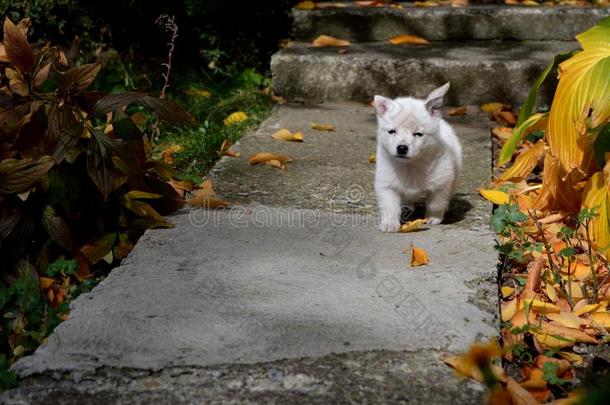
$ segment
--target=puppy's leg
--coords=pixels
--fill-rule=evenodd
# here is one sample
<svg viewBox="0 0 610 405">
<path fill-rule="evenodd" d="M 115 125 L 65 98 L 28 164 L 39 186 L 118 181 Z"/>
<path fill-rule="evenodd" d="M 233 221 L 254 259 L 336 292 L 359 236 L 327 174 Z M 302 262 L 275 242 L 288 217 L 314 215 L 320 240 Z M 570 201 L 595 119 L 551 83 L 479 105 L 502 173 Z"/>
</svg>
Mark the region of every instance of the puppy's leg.
<svg viewBox="0 0 610 405">
<path fill-rule="evenodd" d="M 436 225 L 441 223 L 448 206 L 451 197 L 452 191 L 452 187 L 447 187 L 449 188 L 433 191 L 435 192 L 431 192 L 426 201 L 426 216 L 428 220 L 428 224 L 432 225 Z"/>
<path fill-rule="evenodd" d="M 382 188 L 376 190 L 377 199 L 380 216 L 380 224 L 379 229 L 383 232 L 396 232 L 400 229 L 401 203 L 401 198 L 398 192 L 389 188 Z"/>
</svg>

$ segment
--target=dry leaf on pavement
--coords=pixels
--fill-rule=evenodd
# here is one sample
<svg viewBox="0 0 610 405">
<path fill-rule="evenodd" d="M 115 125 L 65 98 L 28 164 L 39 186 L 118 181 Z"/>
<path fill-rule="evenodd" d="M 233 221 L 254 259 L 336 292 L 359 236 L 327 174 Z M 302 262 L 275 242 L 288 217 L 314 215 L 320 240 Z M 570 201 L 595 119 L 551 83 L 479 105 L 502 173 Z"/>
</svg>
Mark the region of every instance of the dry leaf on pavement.
<svg viewBox="0 0 610 405">
<path fill-rule="evenodd" d="M 395 45 L 409 44 L 414 45 L 427 45 L 431 43 L 427 40 L 419 36 L 404 34 L 392 38 L 388 41 L 390 44 Z"/>
<path fill-rule="evenodd" d="M 324 35 L 320 35 L 313 41 L 312 46 L 315 47 L 341 47 L 348 46 L 351 44 L 349 41 L 335 38 L 330 36 Z"/>
</svg>

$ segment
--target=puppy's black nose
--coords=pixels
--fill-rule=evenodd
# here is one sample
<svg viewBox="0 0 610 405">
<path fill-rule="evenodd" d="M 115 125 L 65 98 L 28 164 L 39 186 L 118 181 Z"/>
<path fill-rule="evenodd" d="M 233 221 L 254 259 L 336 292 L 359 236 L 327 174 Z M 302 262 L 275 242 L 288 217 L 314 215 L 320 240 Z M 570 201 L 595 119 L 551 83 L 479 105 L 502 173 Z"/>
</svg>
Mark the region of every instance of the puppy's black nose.
<svg viewBox="0 0 610 405">
<path fill-rule="evenodd" d="M 408 151 L 408 146 L 404 145 L 398 145 L 397 148 L 397 154 L 400 155 L 407 155 Z"/>
</svg>

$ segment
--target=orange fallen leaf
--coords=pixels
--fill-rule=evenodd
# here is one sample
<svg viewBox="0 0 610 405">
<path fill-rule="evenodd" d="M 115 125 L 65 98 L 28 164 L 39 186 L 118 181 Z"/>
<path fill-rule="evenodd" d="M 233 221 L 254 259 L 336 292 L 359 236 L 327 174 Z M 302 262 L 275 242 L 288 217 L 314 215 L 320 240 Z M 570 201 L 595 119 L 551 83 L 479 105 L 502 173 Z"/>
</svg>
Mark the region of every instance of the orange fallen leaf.
<svg viewBox="0 0 610 405">
<path fill-rule="evenodd" d="M 43 290 L 49 288 L 54 284 L 55 280 L 51 278 L 45 277 L 40 277 L 40 286 Z"/>
<path fill-rule="evenodd" d="M 287 101 L 284 97 L 275 95 L 272 95 L 271 97 L 272 101 L 278 104 L 285 104 Z"/>
<path fill-rule="evenodd" d="M 223 156 L 235 157 L 236 158 L 240 157 L 240 153 L 229 149 L 232 145 L 228 139 L 225 139 L 222 144 L 220 150 L 220 155 Z"/>
<path fill-rule="evenodd" d="M 219 199 L 219 198 L 202 195 L 198 195 L 196 194 L 188 200 L 188 204 L 193 207 L 195 206 L 214 209 L 217 208 L 224 208 L 230 206 L 229 202 Z"/>
<path fill-rule="evenodd" d="M 390 44 L 395 45 L 409 44 L 414 45 L 427 45 L 431 43 L 427 40 L 419 36 L 404 34 L 392 38 L 388 41 Z"/>
<path fill-rule="evenodd" d="M 505 141 L 509 139 L 512 135 L 513 131 L 513 128 L 507 127 L 496 127 L 491 130 L 492 134 L 498 138 L 499 139 Z"/>
<path fill-rule="evenodd" d="M 381 1 L 356 1 L 357 4 L 362 7 L 382 7 L 386 5 Z"/>
<path fill-rule="evenodd" d="M 469 4 L 469 0 L 452 0 L 451 5 L 453 7 L 463 7 L 468 5 Z"/>
<path fill-rule="evenodd" d="M 492 112 L 493 117 L 495 120 L 501 124 L 506 124 L 510 126 L 514 126 L 516 124 L 517 118 L 513 112 L 505 110 L 506 111 L 496 111 Z"/>
<path fill-rule="evenodd" d="M 330 36 L 324 35 L 320 35 L 313 41 L 312 46 L 315 47 L 337 47 L 348 46 L 351 44 L 349 41 L 335 38 Z"/>
<path fill-rule="evenodd" d="M 423 249 L 418 247 L 413 246 L 412 242 L 410 246 L 411 248 L 411 266 L 414 267 L 425 265 L 429 264 L 429 260 L 427 252 Z"/>
<path fill-rule="evenodd" d="M 290 130 L 284 128 L 279 130 L 275 132 L 272 136 L 275 139 L 286 141 L 299 142 L 303 142 L 303 137 L 302 133 L 298 132 L 292 134 Z"/>
<path fill-rule="evenodd" d="M 406 223 L 402 225 L 399 231 L 399 232 L 403 233 L 407 233 L 420 228 L 423 225 L 427 223 L 427 219 L 417 219 L 415 220 L 406 222 Z"/>
<path fill-rule="evenodd" d="M 249 163 L 252 165 L 263 164 L 282 169 L 282 170 L 286 169 L 286 163 L 292 160 L 289 156 L 283 155 L 276 155 L 272 153 L 266 152 L 261 152 L 253 155 L 249 158 Z"/>
<path fill-rule="evenodd" d="M 452 107 L 447 110 L 448 115 L 453 116 L 459 116 L 467 114 L 468 108 L 467 106 L 459 106 L 457 107 Z"/>
<path fill-rule="evenodd" d="M 334 131 L 336 130 L 335 126 L 331 125 L 332 124 L 327 124 L 311 123 L 310 125 L 312 129 L 320 131 Z"/>
<path fill-rule="evenodd" d="M 178 151 L 182 150 L 182 146 L 178 145 L 171 145 L 162 151 L 162 157 L 164 162 L 169 164 L 173 164 L 174 163 L 174 159 L 173 154 Z"/>
</svg>

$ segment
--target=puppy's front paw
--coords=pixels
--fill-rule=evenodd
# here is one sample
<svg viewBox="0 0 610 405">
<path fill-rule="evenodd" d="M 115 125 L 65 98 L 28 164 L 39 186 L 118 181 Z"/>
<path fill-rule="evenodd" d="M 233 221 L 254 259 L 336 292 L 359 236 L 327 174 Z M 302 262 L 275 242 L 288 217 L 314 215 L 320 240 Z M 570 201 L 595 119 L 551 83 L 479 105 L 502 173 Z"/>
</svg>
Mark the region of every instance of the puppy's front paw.
<svg viewBox="0 0 610 405">
<path fill-rule="evenodd" d="M 383 232 L 398 232 L 401 226 L 400 222 L 398 221 L 382 221 L 379 226 L 379 230 Z"/>
<path fill-rule="evenodd" d="M 427 224 L 432 225 L 437 225 L 442 223 L 443 218 L 433 217 L 429 217 L 427 221 Z"/>
</svg>

